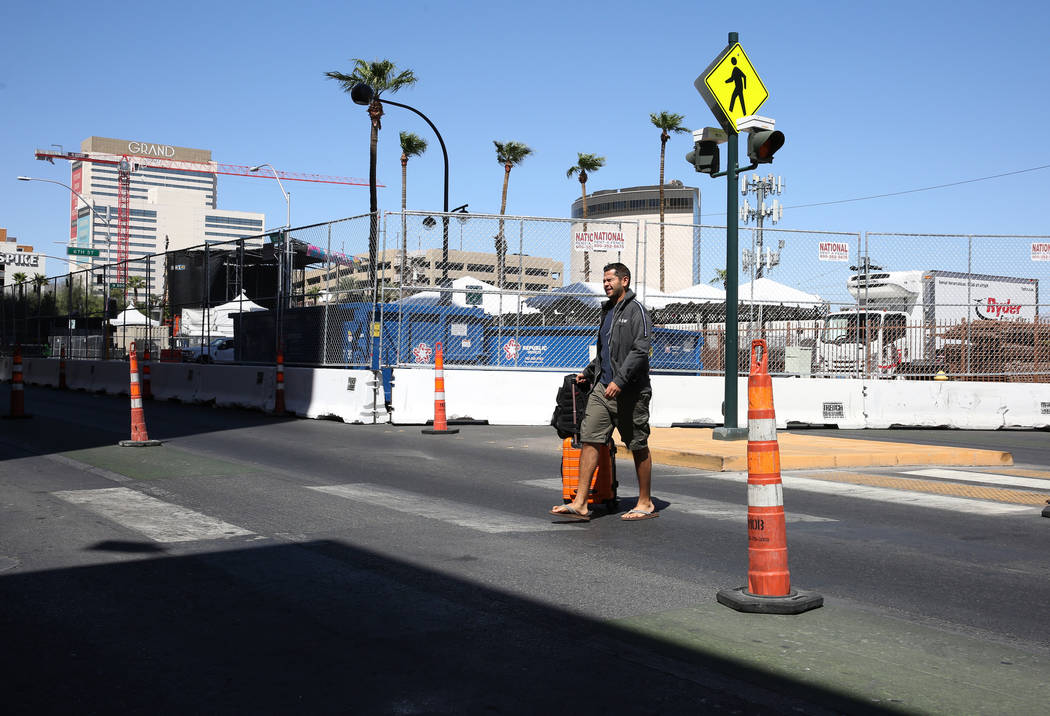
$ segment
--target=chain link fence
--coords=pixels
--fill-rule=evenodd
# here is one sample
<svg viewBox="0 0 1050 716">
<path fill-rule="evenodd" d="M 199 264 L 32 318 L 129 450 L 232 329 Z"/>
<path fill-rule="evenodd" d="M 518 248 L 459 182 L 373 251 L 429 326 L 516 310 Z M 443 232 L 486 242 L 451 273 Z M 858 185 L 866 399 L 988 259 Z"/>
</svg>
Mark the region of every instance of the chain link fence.
<svg viewBox="0 0 1050 716">
<path fill-rule="evenodd" d="M 725 371 L 726 227 L 633 220 L 587 220 L 407 211 L 360 216 L 229 241 L 182 248 L 125 262 L 126 283 L 116 265 L 93 265 L 55 278 L 28 277 L 4 288 L 0 309 L 0 338 L 6 347 L 19 343 L 27 355 L 64 353 L 71 358 L 123 358 L 132 340 L 167 361 L 272 363 L 280 346 L 290 364 L 381 368 L 432 366 L 440 342 L 446 367 L 577 371 L 593 357 L 604 290 L 601 283 L 604 265 L 620 261 L 632 269 L 632 288 L 649 310 L 654 328 L 650 360 L 653 372 L 715 375 Z M 773 374 L 831 377 L 1050 381 L 1050 341 L 1046 302 L 1039 290 L 1050 278 L 1049 237 L 850 233 L 739 227 L 739 369 L 747 370 L 750 339 L 765 338 Z"/>
</svg>

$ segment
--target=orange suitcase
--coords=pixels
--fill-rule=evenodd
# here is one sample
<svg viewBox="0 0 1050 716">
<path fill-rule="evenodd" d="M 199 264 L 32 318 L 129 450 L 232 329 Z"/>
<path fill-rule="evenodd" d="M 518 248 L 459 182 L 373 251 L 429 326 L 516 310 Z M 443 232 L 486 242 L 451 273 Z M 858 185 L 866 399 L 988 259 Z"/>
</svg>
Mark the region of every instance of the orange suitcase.
<svg viewBox="0 0 1050 716">
<path fill-rule="evenodd" d="M 603 446 L 600 451 L 598 466 L 591 478 L 588 504 L 603 504 L 610 513 L 616 512 L 618 506 L 616 470 L 615 460 L 616 448 L 611 438 L 607 445 Z M 581 448 L 574 438 L 564 438 L 562 448 L 561 471 L 562 480 L 563 502 L 567 504 L 573 500 L 576 495 L 579 483 L 579 472 Z"/>
</svg>

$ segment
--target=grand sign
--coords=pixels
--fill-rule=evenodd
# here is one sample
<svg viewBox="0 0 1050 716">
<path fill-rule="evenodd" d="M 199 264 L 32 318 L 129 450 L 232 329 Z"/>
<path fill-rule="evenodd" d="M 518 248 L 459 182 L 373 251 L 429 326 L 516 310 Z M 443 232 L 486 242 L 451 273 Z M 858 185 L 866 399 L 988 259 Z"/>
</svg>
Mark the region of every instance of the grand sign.
<svg viewBox="0 0 1050 716">
<path fill-rule="evenodd" d="M 128 143 L 128 150 L 129 154 L 161 157 L 168 158 L 174 158 L 176 152 L 175 147 L 167 145 L 149 144 L 141 142 L 132 141 Z"/>
<path fill-rule="evenodd" d="M 117 139 L 101 137 L 91 137 L 82 142 L 81 149 L 85 152 L 105 153 L 115 155 L 142 156 L 183 161 L 202 162 L 211 162 L 211 151 L 142 141 Z"/>
</svg>

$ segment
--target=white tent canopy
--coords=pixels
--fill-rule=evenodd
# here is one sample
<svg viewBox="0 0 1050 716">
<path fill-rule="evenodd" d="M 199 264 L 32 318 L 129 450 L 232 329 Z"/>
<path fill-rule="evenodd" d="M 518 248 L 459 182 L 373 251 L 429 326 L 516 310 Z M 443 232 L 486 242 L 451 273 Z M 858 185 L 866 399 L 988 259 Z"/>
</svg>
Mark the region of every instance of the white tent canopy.
<svg viewBox="0 0 1050 716">
<path fill-rule="evenodd" d="M 538 313 L 537 309 L 527 306 L 522 298 L 515 294 L 506 293 L 502 294 L 495 285 L 487 283 L 468 275 L 452 280 L 451 301 L 453 305 L 464 307 L 473 305 L 481 308 L 487 315 L 514 314 L 518 313 L 520 304 L 521 313 Z M 440 291 L 425 291 L 402 299 L 402 303 L 440 303 Z M 468 302 L 475 299 L 479 293 L 481 304 Z"/>
<path fill-rule="evenodd" d="M 238 296 L 230 301 L 210 310 L 211 330 L 212 335 L 233 336 L 234 332 L 232 315 L 237 313 L 265 311 L 268 310 L 250 300 L 242 290 Z"/>
<path fill-rule="evenodd" d="M 232 315 L 237 313 L 263 311 L 268 310 L 249 299 L 243 291 L 235 299 L 210 309 L 182 309 L 179 327 L 179 336 L 201 336 L 205 334 L 207 325 L 207 333 L 214 337 L 234 335 L 233 319 Z"/>
<path fill-rule="evenodd" d="M 149 318 L 135 308 L 134 303 L 130 302 L 127 307 L 121 314 L 107 322 L 114 326 L 157 326 L 161 325 L 159 322 Z"/>
<path fill-rule="evenodd" d="M 741 303 L 749 303 L 800 308 L 816 308 L 825 303 L 824 299 L 818 295 L 807 293 L 765 277 L 740 285 L 738 291 L 738 298 Z"/>
<path fill-rule="evenodd" d="M 643 303 L 650 309 L 661 309 L 671 304 L 684 303 L 722 303 L 725 299 L 725 291 L 708 284 L 698 284 L 670 293 L 663 293 L 655 291 L 649 291 L 642 296 Z"/>
</svg>

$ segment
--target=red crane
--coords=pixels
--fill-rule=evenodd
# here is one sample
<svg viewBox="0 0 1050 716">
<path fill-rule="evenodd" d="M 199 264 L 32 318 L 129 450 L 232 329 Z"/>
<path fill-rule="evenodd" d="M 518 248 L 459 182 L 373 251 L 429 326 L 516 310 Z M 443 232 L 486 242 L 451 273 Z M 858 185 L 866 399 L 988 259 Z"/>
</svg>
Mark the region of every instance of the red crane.
<svg viewBox="0 0 1050 716">
<path fill-rule="evenodd" d="M 197 162 L 136 155 L 132 156 L 126 155 L 120 156 L 102 153 L 68 152 L 49 149 L 36 149 L 35 158 L 53 163 L 57 159 L 113 165 L 118 166 L 118 210 L 117 243 L 118 279 L 120 283 L 126 283 L 126 268 L 129 255 L 130 221 L 130 176 L 138 166 L 202 173 L 261 178 L 266 179 L 269 175 L 250 172 L 250 165 L 225 164 L 214 162 Z M 364 179 L 305 173 L 275 171 L 282 180 L 361 186 L 369 186 L 368 181 Z"/>
</svg>

